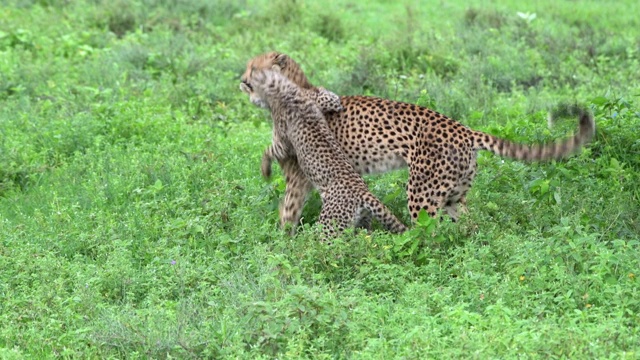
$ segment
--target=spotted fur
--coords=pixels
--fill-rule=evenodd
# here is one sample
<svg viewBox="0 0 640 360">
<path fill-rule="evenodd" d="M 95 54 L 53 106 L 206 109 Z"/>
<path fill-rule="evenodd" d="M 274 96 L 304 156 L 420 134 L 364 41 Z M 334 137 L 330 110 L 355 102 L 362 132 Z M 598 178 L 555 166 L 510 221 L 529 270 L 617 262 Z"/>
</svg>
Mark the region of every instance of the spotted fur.
<svg viewBox="0 0 640 360">
<path fill-rule="evenodd" d="M 478 150 L 489 150 L 499 155 L 525 161 L 540 161 L 563 158 L 577 151 L 594 137 L 595 124 L 592 116 L 586 112 L 580 113 L 578 132 L 572 137 L 559 142 L 531 146 L 512 142 L 498 137 L 468 128 L 458 122 L 430 109 L 410 104 L 373 97 L 359 96 L 342 96 L 341 101 L 344 111 L 325 114 L 326 120 L 332 133 L 355 170 L 361 174 L 378 173 L 409 167 L 409 178 L 407 188 L 408 206 L 412 219 L 416 219 L 420 210 L 424 209 L 433 217 L 440 208 L 444 210 L 455 220 L 458 215 L 457 204 L 465 204 L 465 196 L 476 173 L 476 158 Z M 252 71 L 266 68 L 277 69 L 302 88 L 311 89 L 315 88 L 308 80 L 298 64 L 287 55 L 275 52 L 270 52 L 249 60 L 243 79 L 251 75 Z M 296 188 L 288 185 L 283 207 L 292 211 L 287 216 L 292 219 L 299 218 L 309 188 L 292 162 L 285 170 L 285 176 L 296 184 Z"/>
<path fill-rule="evenodd" d="M 252 89 L 254 94 L 271 112 L 273 123 L 273 140 L 271 146 L 266 149 L 263 159 L 277 159 L 288 172 L 287 166 L 296 161 L 303 176 L 319 191 L 323 203 L 319 221 L 331 235 L 348 227 L 367 222 L 370 214 L 379 220 L 385 228 L 394 233 L 404 232 L 406 228 L 380 201 L 371 194 L 361 177 L 353 168 L 329 129 L 319 104 L 327 111 L 343 109 L 336 95 L 325 90 L 316 92 L 316 96 L 311 96 L 278 71 L 271 70 L 253 71 L 251 75 L 243 84 L 245 88 Z"/>
</svg>

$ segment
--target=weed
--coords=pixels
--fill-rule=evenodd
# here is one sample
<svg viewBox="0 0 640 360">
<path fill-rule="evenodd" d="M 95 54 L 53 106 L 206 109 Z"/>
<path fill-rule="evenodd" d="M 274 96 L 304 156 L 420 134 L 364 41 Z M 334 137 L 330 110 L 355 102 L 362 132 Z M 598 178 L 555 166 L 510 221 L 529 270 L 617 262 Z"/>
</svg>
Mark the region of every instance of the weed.
<svg viewBox="0 0 640 360">
<path fill-rule="evenodd" d="M 340 20 L 332 14 L 320 14 L 316 19 L 313 25 L 313 29 L 317 32 L 322 36 L 330 41 L 336 42 L 340 42 L 345 38 L 346 32 L 344 26 Z"/>
</svg>

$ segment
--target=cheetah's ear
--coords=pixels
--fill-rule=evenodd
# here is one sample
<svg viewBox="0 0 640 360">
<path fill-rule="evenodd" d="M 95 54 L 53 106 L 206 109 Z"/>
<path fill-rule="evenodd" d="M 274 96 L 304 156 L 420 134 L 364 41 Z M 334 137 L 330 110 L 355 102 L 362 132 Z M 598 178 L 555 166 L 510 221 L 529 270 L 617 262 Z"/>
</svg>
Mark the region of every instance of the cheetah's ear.
<svg viewBox="0 0 640 360">
<path fill-rule="evenodd" d="M 284 70 L 285 67 L 289 59 L 289 58 L 286 54 L 278 53 L 275 56 L 274 61 L 274 65 L 271 67 L 277 70 Z"/>
</svg>

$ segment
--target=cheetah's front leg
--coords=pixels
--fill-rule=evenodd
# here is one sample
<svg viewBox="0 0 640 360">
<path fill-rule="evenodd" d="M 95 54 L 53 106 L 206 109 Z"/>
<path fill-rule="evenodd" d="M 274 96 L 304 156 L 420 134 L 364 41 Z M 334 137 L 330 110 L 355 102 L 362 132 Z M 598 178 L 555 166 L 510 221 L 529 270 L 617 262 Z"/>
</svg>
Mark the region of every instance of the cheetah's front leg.
<svg viewBox="0 0 640 360">
<path fill-rule="evenodd" d="M 274 158 L 280 162 L 292 156 L 291 154 L 291 150 L 274 132 L 273 137 L 272 144 L 265 149 L 263 153 L 261 164 L 261 172 L 263 176 L 267 179 L 271 177 L 271 165 Z"/>
<path fill-rule="evenodd" d="M 282 229 L 288 226 L 292 226 L 289 232 L 291 234 L 295 233 L 295 226 L 297 226 L 301 217 L 304 204 L 308 195 L 312 189 L 312 184 L 304 174 L 298 163 L 297 158 L 293 157 L 278 161 L 284 174 L 286 183 L 285 196 L 280 206 L 280 222 Z"/>
<path fill-rule="evenodd" d="M 271 169 L 273 157 L 271 154 L 271 146 L 267 148 L 264 150 L 261 163 L 261 172 L 263 177 L 267 179 L 271 178 Z"/>
<path fill-rule="evenodd" d="M 289 234 L 293 235 L 301 217 L 304 204 L 308 195 L 312 188 L 312 184 L 308 180 L 299 166 L 297 158 L 293 157 L 287 157 L 283 159 L 278 159 L 274 155 L 274 148 L 273 145 L 265 149 L 263 153 L 261 165 L 261 171 L 264 178 L 271 178 L 271 167 L 273 159 L 277 159 L 284 175 L 286 185 L 284 198 L 280 204 L 279 208 L 280 226 L 284 229 L 290 226 Z"/>
</svg>

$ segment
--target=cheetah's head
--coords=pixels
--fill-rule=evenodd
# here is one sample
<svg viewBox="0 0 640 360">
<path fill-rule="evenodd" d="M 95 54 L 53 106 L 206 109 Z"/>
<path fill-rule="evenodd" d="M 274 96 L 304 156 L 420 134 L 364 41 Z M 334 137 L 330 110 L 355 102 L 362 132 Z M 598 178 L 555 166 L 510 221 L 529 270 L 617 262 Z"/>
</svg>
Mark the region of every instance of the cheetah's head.
<svg viewBox="0 0 640 360">
<path fill-rule="evenodd" d="M 240 89 L 244 92 L 249 95 L 251 102 L 257 106 L 264 108 L 268 108 L 266 102 L 257 95 L 250 84 L 252 73 L 259 70 L 272 69 L 280 72 L 300 87 L 309 89 L 314 87 L 308 81 L 299 65 L 292 59 L 288 55 L 276 52 L 270 52 L 256 56 L 248 61 L 245 73 L 241 77 Z"/>
</svg>

